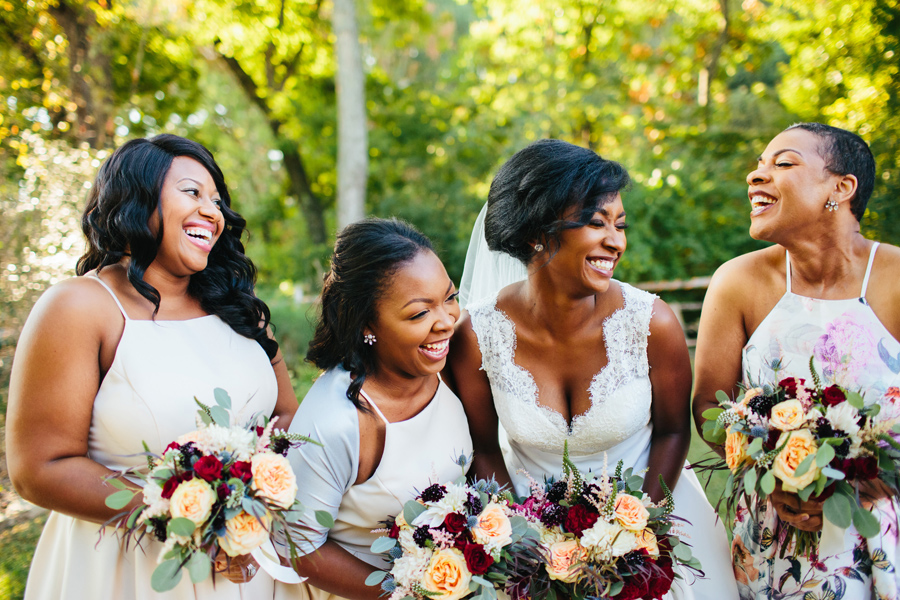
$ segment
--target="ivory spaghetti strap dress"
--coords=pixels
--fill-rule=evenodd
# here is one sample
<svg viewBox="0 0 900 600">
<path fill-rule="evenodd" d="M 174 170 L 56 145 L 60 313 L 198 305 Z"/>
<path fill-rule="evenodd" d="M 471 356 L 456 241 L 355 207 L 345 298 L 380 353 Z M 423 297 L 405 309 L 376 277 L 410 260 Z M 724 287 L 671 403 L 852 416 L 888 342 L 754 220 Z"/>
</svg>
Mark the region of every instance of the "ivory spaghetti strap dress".
<svg viewBox="0 0 900 600">
<path fill-rule="evenodd" d="M 810 380 L 809 359 L 814 355 L 816 368 L 825 385 L 837 384 L 863 392 L 866 403 L 880 402 L 882 408 L 879 418 L 896 418 L 900 411 L 900 344 L 886 329 L 866 301 L 866 291 L 878 242 L 872 248 L 859 298 L 825 300 L 800 296 L 791 292 L 790 256 L 786 254 L 786 293 L 750 337 L 742 352 L 742 366 L 746 383 L 768 382 L 791 376 Z M 881 533 L 866 540 L 852 526 L 843 532 L 836 551 L 825 549 L 816 561 L 777 557 L 785 539 L 778 535 L 778 518 L 771 504 L 760 504 L 758 522 L 745 509 L 739 508 L 734 531 L 732 553 L 741 599 L 862 600 L 873 598 L 891 600 L 898 599 L 898 507 L 896 502 L 885 500 L 878 503 L 875 512 L 881 519 Z M 776 374 L 770 366 L 780 358 L 784 367 Z"/>
<path fill-rule="evenodd" d="M 215 315 L 182 321 L 138 320 L 130 319 L 113 291 L 100 279 L 90 275 L 110 292 L 126 321 L 113 363 L 94 398 L 87 457 L 113 470 L 145 465 L 142 442 L 146 442 L 152 452 L 159 453 L 178 436 L 196 429 L 196 398 L 207 404 L 214 404 L 213 388 L 221 387 L 232 397 L 234 422 L 243 424 L 256 413 L 272 415 L 277 397 L 277 383 L 268 357 L 256 341 L 241 336 Z M 26 600 L 104 600 L 201 599 L 232 600 L 272 597 L 273 581 L 262 571 L 248 584 L 236 585 L 220 576 L 193 586 L 187 573 L 176 588 L 162 595 L 153 591 L 149 583 L 162 545 L 146 536 L 140 547 L 125 548 L 113 528 L 107 528 L 101 540 L 100 525 L 51 511 L 33 558 L 25 593 Z"/>
</svg>

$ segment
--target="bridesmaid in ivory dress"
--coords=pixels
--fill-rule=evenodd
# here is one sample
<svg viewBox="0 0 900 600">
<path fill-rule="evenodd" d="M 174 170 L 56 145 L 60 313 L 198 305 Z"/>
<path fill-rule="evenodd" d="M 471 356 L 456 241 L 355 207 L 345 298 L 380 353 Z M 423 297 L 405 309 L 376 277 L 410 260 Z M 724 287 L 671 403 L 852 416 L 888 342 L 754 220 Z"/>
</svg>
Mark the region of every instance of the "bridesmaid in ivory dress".
<svg viewBox="0 0 900 600">
<path fill-rule="evenodd" d="M 92 187 L 82 221 L 89 247 L 78 263 L 77 276 L 53 286 L 38 300 L 19 338 L 11 379 L 7 423 L 8 465 L 13 484 L 22 497 L 51 511 L 33 559 L 25 594 L 27 600 L 222 599 L 271 596 L 274 581 L 263 573 L 253 577 L 257 567 L 249 556 L 216 562 L 222 574 L 194 586 L 186 576 L 173 591 L 157 595 L 149 583 L 163 545 L 147 536 L 139 546 L 127 548 L 109 525 L 98 543 L 99 526 L 117 514 L 103 503 L 114 488 L 103 480 L 124 468 L 145 466 L 143 441 L 157 454 L 179 436 L 195 429 L 195 398 L 214 405 L 213 389 L 221 386 L 232 396 L 235 418 L 241 424 L 257 413 L 280 416 L 286 428 L 297 404 L 276 342 L 268 335 L 269 309 L 254 294 L 255 268 L 242 249 L 245 220 L 233 210 L 223 176 L 210 153 L 199 144 L 170 134 L 126 142 L 103 164 Z"/>
<path fill-rule="evenodd" d="M 875 182 L 875 162 L 866 142 L 851 132 L 817 123 L 799 123 L 776 135 L 758 159 L 757 168 L 747 175 L 751 237 L 773 243 L 767 248 L 738 257 L 722 265 L 714 274 L 703 305 L 696 357 L 697 379 L 694 395 L 694 414 L 699 428 L 704 410 L 717 405 L 715 391 L 738 392 L 738 382 L 771 382 L 793 376 L 811 381 L 810 357 L 825 387 L 834 383 L 862 393 L 866 403 L 880 403 L 882 413 L 899 414 L 900 406 L 900 248 L 865 239 L 859 227 Z M 758 505 L 757 519 L 743 505 L 737 511 L 732 550 L 741 599 L 897 599 L 900 595 L 898 504 L 877 479 L 859 488 L 862 500 L 875 503 L 873 512 L 881 517 L 881 533 L 864 539 L 853 526 L 843 531 L 828 523 L 823 531 L 822 503 L 780 490 Z M 785 543 L 786 523 L 805 531 L 822 531 L 819 556 L 814 559 L 794 558 Z M 777 374 L 771 369 L 776 360 L 782 365 Z"/>
<path fill-rule="evenodd" d="M 381 587 L 364 585 L 367 575 L 386 566 L 381 557 L 370 552 L 371 543 L 381 534 L 373 532 L 388 515 L 399 515 L 404 504 L 432 483 L 446 483 L 463 475 L 473 448 L 460 399 L 440 380 L 451 336 L 460 311 L 455 287 L 426 237 L 400 220 L 371 219 L 347 226 L 337 237 L 330 271 L 326 276 L 321 297 L 321 316 L 306 359 L 324 370 L 299 407 L 291 428 L 309 433 L 323 445 L 309 444 L 288 454 L 300 484 L 297 497 L 308 510 L 296 527 L 295 539 L 305 539 L 294 568 L 309 580 L 298 585 L 276 584 L 276 599 L 325 598 L 376 599 L 382 594 Z M 330 530 L 317 523 L 313 511 L 329 512 L 335 523 Z"/>
<path fill-rule="evenodd" d="M 630 183 L 625 168 L 590 151 L 558 140 L 539 140 L 513 156 L 498 172 L 491 185 L 484 221 L 484 239 L 499 263 L 513 258 L 525 266 L 523 279 L 481 299 L 470 294 L 450 354 L 449 369 L 466 410 L 475 445 L 475 471 L 478 476 L 496 476 L 500 482 L 511 482 L 519 495 L 527 495 L 527 473 L 537 480 L 561 474 L 563 446 L 567 443 L 571 457 L 581 471 L 613 469 L 619 460 L 639 472 L 646 469 L 645 490 L 655 502 L 663 498 L 659 475 L 674 492 L 676 513 L 691 523 L 682 527 L 707 576 L 700 580 L 689 576 L 671 590 L 676 597 L 719 599 L 737 596 L 728 558 L 727 538 L 693 472 L 684 468 L 691 435 L 689 404 L 691 369 L 683 332 L 671 309 L 657 297 L 613 279 L 613 273 L 626 248 L 626 215 L 620 191 Z M 493 276 L 477 272 L 462 278 L 480 284 L 494 282 Z M 472 263 L 478 272 L 492 263 L 471 255 Z M 491 270 L 506 273 L 515 271 L 502 264 Z M 473 245 L 481 242 L 473 233 Z"/>
</svg>

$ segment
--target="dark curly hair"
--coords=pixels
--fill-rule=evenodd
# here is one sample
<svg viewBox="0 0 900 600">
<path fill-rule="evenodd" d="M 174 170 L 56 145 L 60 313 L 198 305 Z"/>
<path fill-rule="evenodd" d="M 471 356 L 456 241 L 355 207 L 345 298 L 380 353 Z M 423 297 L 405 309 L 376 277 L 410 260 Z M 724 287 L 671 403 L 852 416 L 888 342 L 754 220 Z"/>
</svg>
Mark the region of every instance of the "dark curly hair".
<svg viewBox="0 0 900 600">
<path fill-rule="evenodd" d="M 630 178 L 624 167 L 616 162 L 604 159 L 594 152 L 560 140 L 544 139 L 535 142 L 513 155 L 500 169 L 491 184 L 485 221 L 485 238 L 490 249 L 506 253 L 527 265 L 535 255 L 531 244 L 542 238 L 546 239 L 550 253 L 559 249 L 559 235 L 562 230 L 586 225 L 601 206 L 612 200 L 618 192 L 630 184 Z M 560 217 L 573 207 L 578 207 L 581 212 L 577 222 L 564 221 Z"/>
<path fill-rule="evenodd" d="M 391 275 L 422 252 L 434 250 L 429 239 L 406 222 L 396 219 L 370 218 L 347 226 L 337 236 L 331 263 L 331 269 L 325 276 L 321 299 L 321 313 L 305 359 L 325 371 L 340 366 L 355 376 L 347 391 L 347 397 L 360 411 L 368 408 L 359 400 L 360 391 L 367 375 L 375 370 L 375 355 L 373 347 L 364 343 L 363 330 L 376 319 L 376 306 L 390 282 Z"/>
<path fill-rule="evenodd" d="M 204 311 L 218 316 L 236 332 L 259 343 L 271 360 L 277 354 L 278 344 L 268 336 L 266 329 L 270 320 L 269 308 L 254 293 L 257 270 L 245 253 L 241 238 L 247 222 L 231 208 L 231 199 L 221 171 L 210 152 L 198 143 L 175 135 L 163 134 L 149 139 L 133 139 L 119 147 L 103 164 L 90 191 L 82 220 L 82 229 L 87 239 L 88 249 L 78 261 L 76 271 L 79 276 L 120 262 L 123 257 L 130 256 L 127 277 L 136 290 L 154 305 L 154 318 L 160 307 L 160 293 L 142 278 L 155 258 L 163 236 L 163 218 L 160 197 L 166 176 L 175 157 L 188 157 L 202 164 L 212 177 L 222 201 L 221 209 L 225 223 L 224 230 L 209 255 L 207 268 L 190 277 L 188 293 L 199 301 Z M 155 211 L 161 224 L 156 235 L 150 230 L 149 221 Z"/>
<path fill-rule="evenodd" d="M 850 203 L 852 213 L 859 222 L 862 218 L 873 190 L 875 178 L 875 163 L 870 148 L 860 136 L 843 129 L 819 123 L 810 122 L 794 124 L 784 130 L 800 129 L 810 132 L 819 138 L 818 152 L 825 162 L 825 169 L 833 174 L 842 176 L 852 174 L 857 178 L 857 190 Z"/>
</svg>

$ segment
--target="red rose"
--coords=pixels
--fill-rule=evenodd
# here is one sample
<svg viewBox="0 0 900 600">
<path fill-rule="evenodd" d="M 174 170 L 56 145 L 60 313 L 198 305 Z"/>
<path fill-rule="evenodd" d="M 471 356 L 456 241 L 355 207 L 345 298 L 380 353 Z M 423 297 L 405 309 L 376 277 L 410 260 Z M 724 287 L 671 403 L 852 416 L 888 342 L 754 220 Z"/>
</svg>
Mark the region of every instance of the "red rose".
<svg viewBox="0 0 900 600">
<path fill-rule="evenodd" d="M 202 457 L 194 463 L 193 470 L 198 477 L 208 482 L 212 482 L 223 477 L 223 465 L 221 461 L 214 456 L 208 455 Z"/>
<path fill-rule="evenodd" d="M 244 461 L 236 461 L 230 468 L 230 475 L 239 479 L 245 484 L 249 482 L 252 478 L 251 463 Z"/>
<path fill-rule="evenodd" d="M 400 528 L 396 523 L 395 521 L 392 525 L 388 534 L 389 537 L 395 539 L 399 538 Z"/>
<path fill-rule="evenodd" d="M 627 577 L 624 581 L 624 586 L 620 592 L 615 596 L 615 600 L 641 600 L 647 595 L 650 583 L 648 580 L 649 578 L 642 574 L 637 574 Z"/>
<path fill-rule="evenodd" d="M 861 456 L 854 459 L 854 464 L 856 471 L 856 478 L 860 480 L 870 480 L 876 478 L 878 475 L 878 463 L 874 456 Z"/>
<path fill-rule="evenodd" d="M 764 442 L 764 447 L 768 450 L 774 450 L 777 446 L 777 442 L 782 432 L 776 429 L 770 430 L 766 439 Z"/>
<path fill-rule="evenodd" d="M 660 600 L 670 589 L 675 576 L 671 560 L 668 556 L 662 555 L 654 562 L 657 568 L 655 573 L 648 581 L 647 599 Z"/>
<path fill-rule="evenodd" d="M 824 389 L 822 393 L 822 403 L 828 407 L 840 404 L 846 401 L 846 397 L 843 391 L 835 384 Z"/>
<path fill-rule="evenodd" d="M 790 377 L 780 381 L 778 385 L 784 390 L 785 398 L 788 399 L 796 399 L 796 394 L 798 386 L 802 384 L 803 380 L 792 377 Z"/>
<path fill-rule="evenodd" d="M 217 488 L 217 493 L 219 500 L 224 500 L 230 495 L 231 491 L 230 487 L 226 483 L 221 483 Z"/>
<path fill-rule="evenodd" d="M 444 523 L 445 529 L 450 533 L 455 535 L 461 533 L 466 530 L 468 526 L 467 519 L 465 516 L 459 513 L 454 512 L 448 514 L 445 518 Z"/>
<path fill-rule="evenodd" d="M 584 530 L 590 528 L 595 524 L 599 517 L 598 513 L 591 511 L 582 505 L 578 504 L 569 509 L 564 524 L 566 530 L 580 538 Z"/>
<path fill-rule="evenodd" d="M 472 574 L 479 575 L 486 573 L 495 560 L 484 551 L 483 547 L 479 544 L 468 544 L 463 548 L 463 552 L 468 569 Z"/>
<path fill-rule="evenodd" d="M 172 495 L 180 483 L 193 479 L 193 473 L 188 472 L 177 475 L 174 475 L 167 480 L 163 487 L 162 498 L 169 499 Z"/>
</svg>

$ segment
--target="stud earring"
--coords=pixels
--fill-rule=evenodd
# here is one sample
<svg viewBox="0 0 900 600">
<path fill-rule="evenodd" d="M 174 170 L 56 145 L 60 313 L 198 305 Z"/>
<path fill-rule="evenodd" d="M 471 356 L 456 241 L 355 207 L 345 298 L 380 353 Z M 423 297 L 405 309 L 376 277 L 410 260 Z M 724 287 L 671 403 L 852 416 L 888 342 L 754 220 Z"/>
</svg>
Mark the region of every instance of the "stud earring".
<svg viewBox="0 0 900 600">
<path fill-rule="evenodd" d="M 375 335 L 370 333 L 368 333 L 364 335 L 364 343 L 365 343 L 371 346 L 377 341 Z"/>
<path fill-rule="evenodd" d="M 833 212 L 837 210 L 838 208 L 838 204 L 833 198 L 828 200 L 825 204 L 825 208 L 830 211 Z"/>
<path fill-rule="evenodd" d="M 543 251 L 544 250 L 544 246 L 541 244 L 539 243 L 534 246 L 534 251 L 538 253 Z"/>
</svg>

